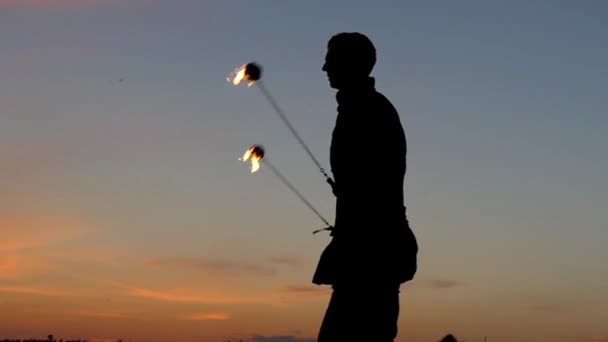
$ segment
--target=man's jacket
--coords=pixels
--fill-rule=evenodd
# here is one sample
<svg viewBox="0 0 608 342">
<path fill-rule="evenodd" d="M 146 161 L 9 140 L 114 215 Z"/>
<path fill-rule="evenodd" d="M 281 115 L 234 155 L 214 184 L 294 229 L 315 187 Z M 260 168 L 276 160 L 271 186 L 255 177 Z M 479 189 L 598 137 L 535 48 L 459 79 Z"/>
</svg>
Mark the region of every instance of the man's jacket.
<svg viewBox="0 0 608 342">
<path fill-rule="evenodd" d="M 340 89 L 336 95 L 338 106 L 338 113 L 330 147 L 330 164 L 334 179 L 334 193 L 336 197 L 335 223 L 331 241 L 322 254 L 313 277 L 314 284 L 340 284 L 403 283 L 412 279 L 417 269 L 417 259 L 418 245 L 408 223 L 404 202 L 403 187 L 406 168 L 406 157 L 407 147 L 404 131 L 397 111 L 387 98 L 375 90 L 374 77 L 352 89 Z"/>
</svg>

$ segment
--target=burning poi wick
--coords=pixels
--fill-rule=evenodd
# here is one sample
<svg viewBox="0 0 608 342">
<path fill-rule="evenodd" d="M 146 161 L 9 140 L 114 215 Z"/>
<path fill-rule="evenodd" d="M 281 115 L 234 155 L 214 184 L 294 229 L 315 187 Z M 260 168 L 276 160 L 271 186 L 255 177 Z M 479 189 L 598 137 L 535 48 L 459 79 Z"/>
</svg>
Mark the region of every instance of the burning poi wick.
<svg viewBox="0 0 608 342">
<path fill-rule="evenodd" d="M 251 159 L 251 172 L 252 174 L 256 172 L 260 169 L 260 163 L 264 158 L 264 164 L 268 166 L 278 178 L 308 206 L 308 207 L 329 227 L 313 231 L 313 234 L 325 230 L 330 230 L 334 228 L 331 225 L 310 203 L 287 179 L 276 167 L 265 158 L 265 151 L 263 147 L 259 145 L 252 145 L 240 159 L 244 162 Z"/>
<path fill-rule="evenodd" d="M 252 62 L 237 68 L 226 80 L 236 86 L 243 80 L 248 81 L 248 87 L 250 87 L 254 84 L 257 84 L 262 93 L 288 128 L 298 141 L 319 169 L 322 174 L 326 179 L 326 181 L 333 186 L 334 182 L 328 175 L 325 170 L 314 156 L 308 147 L 287 118 L 283 111 L 279 106 L 268 90 L 261 81 L 262 70 L 261 66 L 256 63 Z"/>
</svg>

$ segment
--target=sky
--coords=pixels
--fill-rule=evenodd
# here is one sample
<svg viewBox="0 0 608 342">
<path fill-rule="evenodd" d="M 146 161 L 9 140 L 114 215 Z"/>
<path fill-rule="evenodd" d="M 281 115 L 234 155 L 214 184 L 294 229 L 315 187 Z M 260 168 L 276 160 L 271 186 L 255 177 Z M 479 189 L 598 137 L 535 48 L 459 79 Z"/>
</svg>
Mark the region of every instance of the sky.
<svg viewBox="0 0 608 342">
<path fill-rule="evenodd" d="M 323 177 L 256 87 L 231 86 L 225 79 L 238 66 L 255 60 L 263 66 L 264 83 L 318 159 L 328 169 L 329 144 L 336 115 L 335 93 L 321 70 L 328 38 L 339 32 L 359 31 L 369 36 L 377 48 L 376 88 L 391 100 L 400 113 L 408 144 L 405 194 L 408 218 L 420 246 L 417 278 L 401 287 L 398 342 L 436 341 L 449 332 L 466 341 L 579 342 L 608 342 L 608 230 L 606 224 L 608 148 L 608 43 L 608 4 L 602 0 L 476 1 L 320 1 L 0 0 L 0 325 L 0 338 L 56 337 L 145 341 L 218 341 L 241 338 L 251 341 L 314 342 L 331 290 L 311 283 L 318 256 L 329 241 L 328 233 L 310 234 L 324 224 L 264 166 L 255 175 L 238 159 L 251 144 L 263 144 L 268 158 L 329 221 L 333 220 L 334 198 Z M 381 176 L 372 157 L 362 155 L 361 162 L 371 177 Z"/>
</svg>

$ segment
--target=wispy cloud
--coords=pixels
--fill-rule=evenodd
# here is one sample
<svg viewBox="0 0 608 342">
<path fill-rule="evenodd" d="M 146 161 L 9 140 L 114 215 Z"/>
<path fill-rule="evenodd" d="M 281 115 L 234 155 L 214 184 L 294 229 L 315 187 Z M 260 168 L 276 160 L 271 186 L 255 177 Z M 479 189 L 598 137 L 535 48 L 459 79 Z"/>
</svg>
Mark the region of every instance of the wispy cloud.
<svg viewBox="0 0 608 342">
<path fill-rule="evenodd" d="M 268 301 L 261 298 L 254 297 L 215 295 L 206 295 L 208 296 L 192 294 L 191 292 L 187 293 L 182 290 L 164 291 L 159 291 L 141 288 L 132 288 L 127 291 L 127 295 L 134 297 L 160 301 L 174 302 L 191 303 L 218 304 L 240 304 L 263 303 Z"/>
<path fill-rule="evenodd" d="M 212 273 L 224 275 L 236 275 L 240 276 L 245 275 L 250 275 L 267 276 L 276 274 L 276 269 L 263 265 L 240 261 L 215 259 L 195 258 L 163 258 L 151 261 L 150 264 L 156 266 L 176 268 L 184 268 L 197 270 L 208 273 Z"/>
<path fill-rule="evenodd" d="M 149 320 L 151 319 L 146 317 L 142 314 L 127 313 L 115 311 L 77 311 L 72 313 L 68 312 L 66 313 L 71 314 L 75 316 L 88 317 L 99 318 L 112 319 L 141 320 Z"/>
<path fill-rule="evenodd" d="M 16 255 L 0 255 L 0 279 L 12 279 L 17 278 L 23 274 L 24 262 L 20 256 Z"/>
<path fill-rule="evenodd" d="M 153 319 L 144 312 L 133 312 L 128 309 L 119 311 L 115 310 L 110 311 L 99 308 L 90 311 L 84 310 L 74 310 L 62 308 L 61 313 L 62 316 L 71 317 L 81 317 L 109 319 L 132 320 L 141 320 L 145 321 Z M 48 308 L 26 308 L 24 312 L 31 314 L 46 316 L 56 316 L 58 313 L 56 309 Z"/>
<path fill-rule="evenodd" d="M 0 252 L 14 252 L 48 245 L 54 243 L 71 239 L 76 237 L 92 229 L 78 219 L 73 217 L 47 213 L 36 212 L 29 210 L 20 210 L 12 208 L 11 212 L 5 211 L 0 211 L 0 224 L 3 230 L 3 237 L 0 243 Z"/>
<path fill-rule="evenodd" d="M 566 312 L 571 313 L 583 304 L 584 299 L 577 297 L 562 295 L 558 296 L 544 293 L 534 293 L 530 294 L 522 294 L 521 296 L 522 300 L 520 301 L 521 305 L 531 310 L 546 313 Z"/>
<path fill-rule="evenodd" d="M 287 294 L 291 294 L 301 296 L 324 296 L 328 295 L 331 291 L 329 288 L 317 286 L 309 285 L 287 285 L 277 289 L 277 293 Z"/>
<path fill-rule="evenodd" d="M 45 288 L 25 287 L 0 287 L 0 292 L 16 294 L 29 295 L 41 296 L 54 297 L 61 297 L 72 296 L 73 294 L 69 292 L 58 290 Z"/>
<path fill-rule="evenodd" d="M 224 313 L 199 313 L 190 315 L 184 317 L 185 320 L 204 321 L 219 321 L 230 320 L 231 318 L 230 314 Z"/>
<path fill-rule="evenodd" d="M 53 213 L 32 208 L 23 208 L 18 205 L 4 205 L 0 202 L 0 227 L 2 227 L 2 239 L 0 239 L 0 279 L 4 280 L 8 279 L 15 280 L 54 271 L 57 265 L 51 255 L 62 249 L 52 248 L 59 243 L 69 242 L 81 237 L 93 230 L 91 226 L 87 224 L 80 218 L 68 215 L 62 215 L 56 209 Z M 75 259 L 72 253 L 67 259 Z"/>
<path fill-rule="evenodd" d="M 283 265 L 291 267 L 296 268 L 301 266 L 301 262 L 297 258 L 285 256 L 276 256 L 268 259 L 270 263 L 276 264 L 279 265 Z"/>
<path fill-rule="evenodd" d="M 149 261 L 148 264 L 156 267 L 175 268 L 189 269 L 222 276 L 271 276 L 278 273 L 278 266 L 287 266 L 294 267 L 298 265 L 297 259 L 286 257 L 274 257 L 259 263 L 248 261 L 226 259 L 198 257 L 171 257 L 169 258 L 157 258 Z"/>
<path fill-rule="evenodd" d="M 445 279 L 429 279 L 422 282 L 422 286 L 433 289 L 447 289 L 456 287 L 463 286 L 463 283 L 457 281 Z"/>
<path fill-rule="evenodd" d="M 289 335 L 285 336 L 257 336 L 257 335 L 252 337 L 252 341 L 255 342 L 314 342 L 317 340 L 313 338 L 301 338 L 294 336 Z"/>
</svg>

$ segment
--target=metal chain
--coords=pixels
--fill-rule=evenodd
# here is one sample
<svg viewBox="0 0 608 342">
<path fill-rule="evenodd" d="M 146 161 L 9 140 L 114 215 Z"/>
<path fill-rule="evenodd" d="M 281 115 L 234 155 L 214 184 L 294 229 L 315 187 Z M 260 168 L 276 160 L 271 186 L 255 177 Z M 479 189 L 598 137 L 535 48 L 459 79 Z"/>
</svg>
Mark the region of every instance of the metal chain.
<svg viewBox="0 0 608 342">
<path fill-rule="evenodd" d="M 332 181 L 324 169 L 319 162 L 314 156 L 308 147 L 292 125 L 287 118 L 284 113 L 278 105 L 267 89 L 259 79 L 256 83 L 263 94 L 274 108 L 276 112 L 298 141 L 319 169 L 327 181 Z"/>
<path fill-rule="evenodd" d="M 265 158 L 264 162 L 275 174 L 283 183 L 287 186 L 306 204 L 326 225 L 331 226 L 331 224 L 315 209 L 312 205 L 286 178 L 275 166 L 266 159 Z"/>
</svg>

